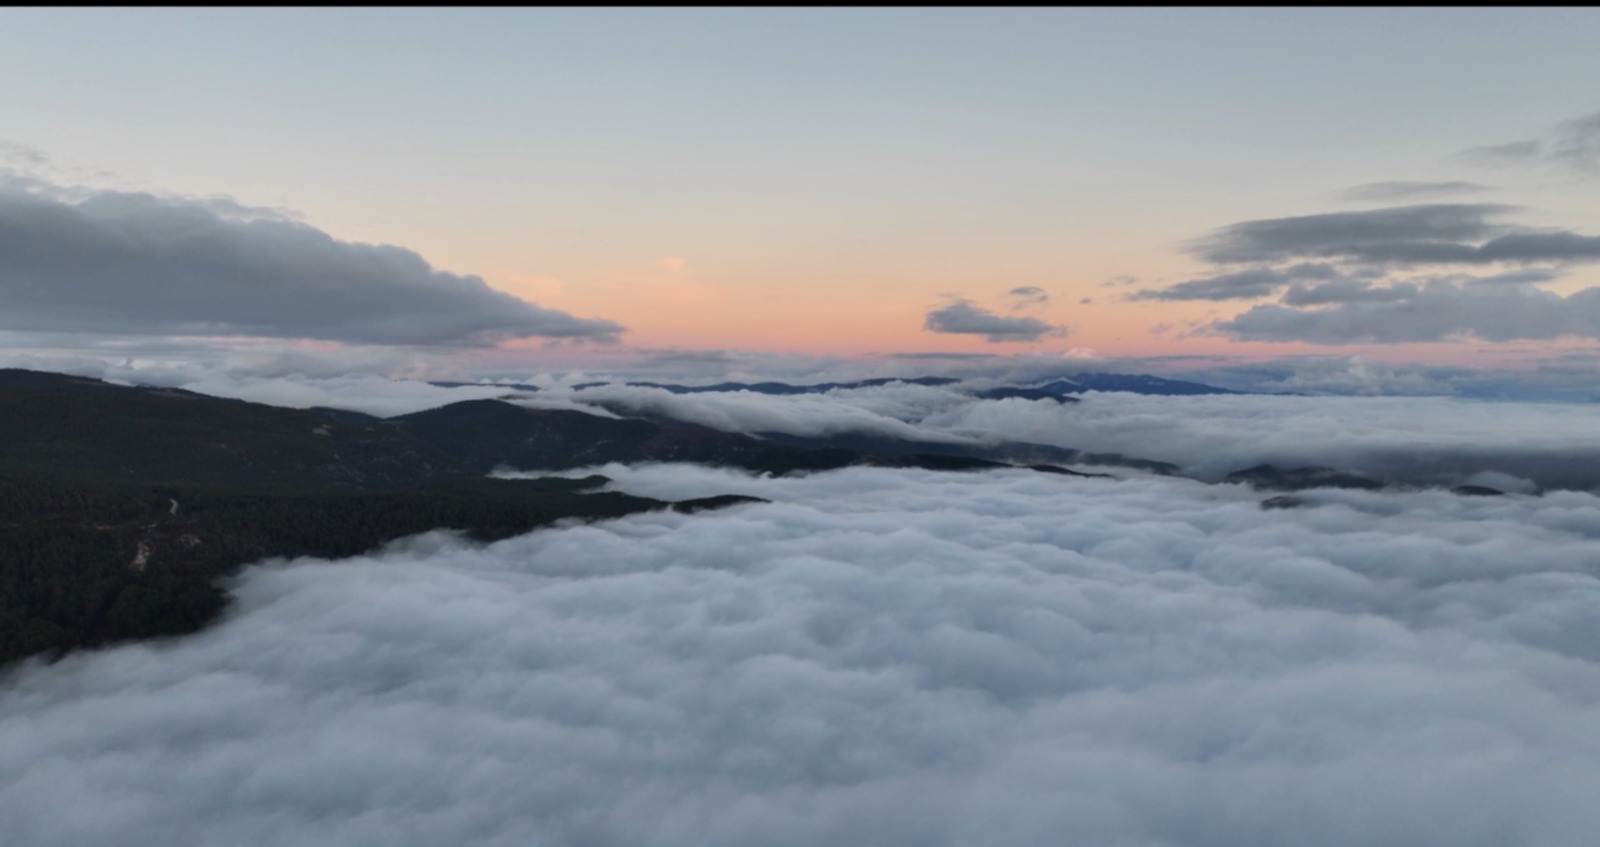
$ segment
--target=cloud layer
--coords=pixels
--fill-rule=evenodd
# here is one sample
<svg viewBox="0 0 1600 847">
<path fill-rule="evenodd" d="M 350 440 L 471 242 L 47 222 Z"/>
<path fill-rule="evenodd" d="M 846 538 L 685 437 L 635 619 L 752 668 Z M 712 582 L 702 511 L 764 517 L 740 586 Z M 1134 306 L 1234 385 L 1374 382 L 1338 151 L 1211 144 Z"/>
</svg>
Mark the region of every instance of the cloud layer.
<svg viewBox="0 0 1600 847">
<path fill-rule="evenodd" d="M 1368 183 L 1352 187 L 1342 193 L 1347 200 L 1387 202 L 1433 196 L 1448 196 L 1475 193 L 1492 190 L 1489 186 L 1467 181 L 1389 181 Z"/>
<path fill-rule="evenodd" d="M 1548 340 L 1562 338 L 1600 339 L 1600 287 L 1557 292 L 1541 288 L 1579 266 L 1600 262 L 1600 236 L 1553 227 L 1522 226 L 1511 219 L 1522 208 L 1509 204 L 1434 202 L 1251 220 L 1226 225 L 1186 245 L 1189 253 L 1212 266 L 1208 273 L 1159 288 L 1148 288 L 1124 297 L 1129 300 L 1204 301 L 1267 300 L 1244 313 L 1198 326 L 1194 333 L 1226 336 L 1235 340 L 1327 344 Z M 1462 160 L 1493 167 L 1540 163 L 1562 179 L 1600 174 L 1600 112 L 1562 122 L 1548 136 L 1472 148 L 1457 155 Z M 1494 189 L 1466 180 L 1397 180 L 1356 185 L 1342 193 L 1346 201 L 1391 203 L 1436 198 L 1445 199 Z"/>
<path fill-rule="evenodd" d="M 978 402 L 953 407 L 918 420 L 919 426 L 973 432 L 1100 452 L 1114 452 L 1175 463 L 1189 473 L 1209 480 L 1263 462 L 1289 466 L 1318 464 L 1416 484 L 1457 484 L 1473 473 L 1489 469 L 1539 481 L 1539 485 L 1590 487 L 1600 480 L 1600 406 L 1584 404 L 1486 402 L 1445 397 L 1286 397 L 1239 395 L 1173 397 L 1094 392 L 1070 406 L 1015 400 Z"/>
<path fill-rule="evenodd" d="M 1194 244 L 1195 254 L 1210 262 L 1264 262 L 1317 258 L 1365 262 L 1434 263 L 1521 260 L 1551 260 L 1539 253 L 1539 247 L 1562 254 L 1576 247 L 1586 259 L 1590 239 L 1578 236 L 1580 244 L 1567 245 L 1516 233 L 1499 220 L 1517 208 L 1502 204 L 1430 204 L 1247 221 L 1226 226 Z"/>
<path fill-rule="evenodd" d="M 978 400 L 969 391 L 987 381 L 945 386 L 899 384 L 792 396 L 770 396 L 747 391 L 673 394 L 657 388 L 614 386 L 571 392 L 557 387 L 544 400 L 598 403 L 625 414 L 661 415 L 734 432 L 824 437 L 848 433 L 939 442 L 979 444 L 1003 440 L 1045 444 L 1094 453 L 1117 453 L 1176 464 L 1187 474 L 1211 480 L 1265 462 L 1288 466 L 1327 465 L 1401 483 L 1455 486 L 1481 470 L 1505 473 L 1548 487 L 1590 488 L 1600 482 L 1600 407 L 1593 404 L 1490 402 L 1452 397 L 1296 397 L 1249 395 L 1162 396 L 1090 391 L 1074 404 L 1022 399 Z M 1438 391 L 1438 379 L 1361 371 L 1364 364 L 1341 359 L 1342 373 L 1318 372 L 1319 384 L 1383 381 L 1390 390 Z"/>
<path fill-rule="evenodd" d="M 1133 300 L 1205 300 L 1218 301 L 1240 299 L 1256 299 L 1268 296 L 1290 284 L 1302 280 L 1330 280 L 1340 278 L 1340 272 L 1330 265 L 1318 263 L 1303 263 L 1284 268 L 1253 268 L 1185 281 L 1165 288 L 1157 289 L 1144 289 L 1129 296 Z"/>
<path fill-rule="evenodd" d="M 1587 846 L 1600 819 L 1590 799 L 1600 782 L 1593 545 L 1600 536 L 1600 502 L 1585 493 L 1529 498 L 1458 498 L 1445 494 L 1315 494 L 1310 509 L 1264 512 L 1245 490 L 1170 480 L 1073 480 L 1015 471 L 956 476 L 868 468 L 775 481 L 672 466 L 606 469 L 627 491 L 675 496 L 740 490 L 777 502 L 691 517 L 663 514 L 540 532 L 481 548 L 430 535 L 377 557 L 256 567 L 234 585 L 241 604 L 224 625 L 193 638 L 75 657 L 12 677 L 0 698 L 0 815 L 10 845 L 197 844 L 768 845 L 1331 844 Z"/>
<path fill-rule="evenodd" d="M 1364 284 L 1335 289 L 1290 290 L 1281 303 L 1258 305 L 1236 317 L 1213 324 L 1213 330 L 1241 340 L 1288 341 L 1335 344 L 1367 341 L 1384 343 L 1425 342 L 1472 337 L 1489 341 L 1528 339 L 1553 339 L 1570 336 L 1600 338 L 1600 287 L 1590 288 L 1565 296 L 1524 283 L 1502 284 L 1491 281 L 1476 280 L 1463 283 L 1437 281 L 1419 287 L 1407 284 L 1380 288 Z M 1328 304 L 1328 308 L 1312 309 L 1298 308 L 1308 304 Z"/>
<path fill-rule="evenodd" d="M 0 181 L 0 329 L 140 335 L 244 335 L 406 345 L 482 345 L 513 338 L 536 337 L 614 340 L 622 328 L 611 321 L 581 318 L 533 304 L 489 287 L 481 278 L 435 270 L 420 255 L 400 247 L 342 242 L 311 226 L 224 200 L 159 197 L 141 193 L 69 191 L 32 180 Z"/>
<path fill-rule="evenodd" d="M 1600 261 L 1600 237 L 1562 230 L 1533 230 L 1503 221 L 1516 207 L 1498 204 L 1427 204 L 1246 221 L 1226 226 L 1191 244 L 1192 253 L 1215 266 L 1218 273 L 1128 295 L 1129 300 L 1212 301 L 1277 299 L 1236 316 L 1211 322 L 1198 331 L 1241 340 L 1333 344 L 1577 338 L 1600 338 L 1600 287 L 1563 295 L 1538 287 L 1560 278 L 1567 267 Z M 1501 270 L 1477 275 L 1440 272 L 1463 266 Z"/>
</svg>

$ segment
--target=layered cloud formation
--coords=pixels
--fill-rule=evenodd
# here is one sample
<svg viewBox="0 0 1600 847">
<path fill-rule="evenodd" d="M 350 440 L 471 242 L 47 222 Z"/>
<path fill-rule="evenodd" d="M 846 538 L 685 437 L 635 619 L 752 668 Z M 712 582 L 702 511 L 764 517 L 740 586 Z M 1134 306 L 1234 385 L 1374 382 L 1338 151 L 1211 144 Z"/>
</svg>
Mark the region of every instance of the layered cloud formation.
<svg viewBox="0 0 1600 847">
<path fill-rule="evenodd" d="M 1493 190 L 1491 187 L 1473 182 L 1460 180 L 1446 181 L 1406 181 L 1386 181 L 1362 184 L 1346 190 L 1342 195 L 1347 199 L 1365 202 L 1387 202 L 1428 197 L 1447 196 L 1476 193 Z"/>
<path fill-rule="evenodd" d="M 1600 288 L 1554 291 L 1539 286 L 1565 278 L 1575 267 L 1600 262 L 1600 235 L 1516 223 L 1522 207 L 1498 203 L 1436 202 L 1251 220 L 1228 224 L 1188 244 L 1188 252 L 1211 266 L 1209 274 L 1126 295 L 1129 300 L 1222 301 L 1278 300 L 1202 326 L 1198 331 L 1239 340 L 1327 344 L 1537 340 L 1600 337 Z M 1468 150 L 1468 160 L 1501 165 L 1542 160 L 1564 176 L 1600 174 L 1600 113 L 1561 124 L 1549 141 L 1534 139 Z M 1345 200 L 1390 202 L 1453 197 L 1490 189 L 1473 181 L 1409 181 L 1372 182 L 1345 191 Z"/>
<path fill-rule="evenodd" d="M 531 337 L 615 340 L 622 328 L 611 321 L 581 318 L 533 304 L 489 287 L 481 278 L 436 270 L 416 253 L 397 246 L 348 243 L 271 210 L 251 209 L 226 200 L 162 197 L 141 193 L 69 190 L 36 179 L 0 178 L 0 329 L 131 335 L 263 336 L 395 345 L 485 345 L 508 339 Z"/>
<path fill-rule="evenodd" d="M 896 384 L 791 396 L 772 396 L 746 391 L 675 394 L 656 388 L 616 385 L 570 392 L 557 386 L 544 400 L 568 399 L 581 404 L 599 404 L 626 413 L 664 416 L 734 432 L 824 437 L 848 433 L 934 442 L 980 444 L 1002 440 L 1036 443 L 1097 453 L 1117 453 L 1176 464 L 1187 474 L 1210 480 L 1265 462 L 1284 466 L 1327 465 L 1399 482 L 1454 486 L 1480 470 L 1506 473 L 1548 487 L 1591 488 L 1600 477 L 1600 408 L 1592 404 L 1488 402 L 1445 397 L 1293 397 L 1246 395 L 1156 396 L 1117 392 L 1088 392 L 1076 403 L 1021 399 L 979 400 L 970 391 L 986 383 L 940 386 Z"/>
<path fill-rule="evenodd" d="M 1434 493 L 1319 493 L 1304 510 L 1263 512 L 1246 490 L 1164 479 L 1074 480 L 1010 470 L 965 476 L 863 468 L 796 479 L 756 479 L 703 468 L 602 468 L 630 492 L 673 497 L 740 491 L 776 501 L 691 517 L 665 513 L 535 533 L 482 548 L 431 535 L 373 557 L 259 566 L 235 583 L 240 604 L 221 627 L 174 643 L 126 647 L 23 670 L 0 693 L 0 816 L 10 845 L 108 844 L 678 845 L 1267 844 L 1588 845 L 1600 819 L 1590 799 L 1600 782 L 1593 545 L 1600 536 L 1600 500 L 1583 493 L 1485 499 Z"/>
<path fill-rule="evenodd" d="M 543 389 L 532 393 L 507 385 L 438 386 L 422 382 L 355 375 L 332 377 L 253 375 L 205 369 L 174 374 L 115 370 L 93 373 L 134 382 L 154 382 L 209 394 L 299 408 L 326 406 L 385 416 L 409 413 L 468 399 L 505 398 L 528 407 L 575 410 L 597 415 L 663 417 L 733 432 L 819 438 L 855 436 L 973 446 L 1014 441 L 1170 462 L 1196 478 L 1213 480 L 1263 462 L 1284 466 L 1323 465 L 1413 484 L 1455 485 L 1482 471 L 1507 474 L 1540 487 L 1589 489 L 1600 475 L 1600 408 L 1592 403 L 1495 402 L 1444 396 L 1275 396 L 1253 395 L 1164 396 L 1088 391 L 1074 404 L 1016 398 L 983 400 L 973 393 L 997 384 L 992 378 L 938 386 L 901 383 L 796 395 L 768 395 L 744 390 L 678 394 L 660 388 L 612 384 L 573 390 L 571 378 L 533 375 L 523 378 Z M 1242 379 L 1266 383 L 1279 390 L 1318 388 L 1371 393 L 1439 393 L 1454 379 L 1481 379 L 1473 374 L 1394 372 L 1378 364 L 1345 359 L 1318 359 L 1289 372 L 1265 368 Z"/>
<path fill-rule="evenodd" d="M 1257 300 L 1278 295 L 1278 302 L 1257 305 L 1239 315 L 1209 324 L 1207 330 L 1244 341 L 1301 341 L 1324 344 L 1430 342 L 1468 338 L 1496 341 L 1573 337 L 1600 338 L 1600 287 L 1563 295 L 1537 286 L 1560 279 L 1566 266 L 1600 261 L 1600 237 L 1561 230 L 1535 230 L 1514 226 L 1501 220 L 1516 208 L 1498 204 L 1431 204 L 1248 221 L 1226 226 L 1192 244 L 1193 253 L 1218 267 L 1219 273 L 1129 295 L 1134 300 Z M 1504 266 L 1502 272 L 1476 275 L 1437 272 L 1452 266 Z"/>
</svg>

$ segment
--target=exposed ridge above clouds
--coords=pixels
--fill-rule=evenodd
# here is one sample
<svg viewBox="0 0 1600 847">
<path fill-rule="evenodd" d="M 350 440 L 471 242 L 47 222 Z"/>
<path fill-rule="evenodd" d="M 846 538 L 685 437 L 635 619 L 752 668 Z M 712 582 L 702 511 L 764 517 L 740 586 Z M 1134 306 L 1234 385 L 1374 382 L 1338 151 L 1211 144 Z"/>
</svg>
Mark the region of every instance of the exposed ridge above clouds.
<svg viewBox="0 0 1600 847">
<path fill-rule="evenodd" d="M 1196 374 L 1206 379 L 1261 391 L 1349 395 L 1405 395 L 1356 400 L 1338 396 L 1306 397 L 1204 394 L 1202 384 L 1125 375 L 1075 374 L 1083 385 L 1055 387 L 1082 400 L 1065 407 L 1053 399 L 982 399 L 1004 382 L 989 378 L 938 385 L 893 382 L 778 396 L 743 389 L 676 394 L 664 388 L 609 384 L 578 389 L 550 376 L 523 377 L 544 389 L 512 400 L 520 405 L 611 415 L 664 417 L 746 434 L 777 433 L 809 439 L 851 435 L 973 447 L 1011 442 L 1174 463 L 1185 473 L 1213 480 L 1260 463 L 1333 466 L 1386 480 L 1451 485 L 1478 471 L 1493 470 L 1537 481 L 1542 487 L 1589 487 L 1600 479 L 1600 405 L 1589 403 L 1540 404 L 1456 399 L 1448 395 L 1502 397 L 1528 390 L 1523 379 L 1457 367 L 1420 368 L 1349 357 L 1308 357 L 1222 367 Z M 372 377 L 258 376 L 220 371 L 149 374 L 116 368 L 89 373 L 292 407 L 329 406 L 388 416 L 470 399 L 503 398 L 520 392 L 507 386 L 471 384 L 452 387 Z M 1573 384 L 1574 399 L 1588 401 L 1594 393 L 1594 359 L 1572 358 L 1575 376 L 1557 376 Z M 1148 381 L 1150 394 L 1127 393 Z"/>
<path fill-rule="evenodd" d="M 572 393 L 572 399 L 626 414 L 666 417 L 730 432 L 756 434 L 771 432 L 812 437 L 851 433 L 865 433 L 898 439 L 958 443 L 975 442 L 972 436 L 923 428 L 912 422 L 933 410 L 954 403 L 969 401 L 970 397 L 947 387 L 898 383 L 870 388 L 833 390 L 822 394 L 769 395 L 746 391 L 677 394 L 662 388 L 621 385 L 594 386 Z"/>
<path fill-rule="evenodd" d="M 810 438 L 856 435 L 962 445 L 1036 444 L 1090 455 L 1131 457 L 1176 465 L 1184 474 L 1211 481 L 1264 462 L 1287 467 L 1324 465 L 1398 484 L 1455 485 L 1479 471 L 1496 471 L 1535 481 L 1540 487 L 1590 489 L 1600 482 L 1600 405 L 1496 403 L 1441 397 L 1290 397 L 1224 394 L 1152 395 L 1091 390 L 1070 406 L 1046 399 L 981 399 L 963 385 L 935 386 L 892 384 L 812 394 L 772 396 L 749 391 L 674 394 L 659 388 L 612 385 L 571 392 L 555 389 L 549 398 L 599 404 L 622 414 L 658 415 L 745 434 L 777 433 Z"/>
<path fill-rule="evenodd" d="M 480 277 L 437 270 L 416 253 L 401 247 L 344 242 L 306 224 L 216 198 L 191 199 L 112 191 L 72 192 L 34 180 L 26 187 L 0 185 L 0 329 L 138 335 L 244 335 L 406 345 L 488 345 L 505 339 L 536 337 L 614 341 L 623 328 L 612 321 L 582 318 L 534 304 L 489 287 Z"/>
</svg>

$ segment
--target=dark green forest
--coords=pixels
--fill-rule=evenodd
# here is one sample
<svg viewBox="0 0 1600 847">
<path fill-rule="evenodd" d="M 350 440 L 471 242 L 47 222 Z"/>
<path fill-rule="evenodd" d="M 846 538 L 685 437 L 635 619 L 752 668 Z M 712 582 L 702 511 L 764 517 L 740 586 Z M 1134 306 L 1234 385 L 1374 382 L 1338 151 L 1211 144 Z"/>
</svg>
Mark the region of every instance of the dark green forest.
<svg viewBox="0 0 1600 847">
<path fill-rule="evenodd" d="M 647 457 L 656 447 L 646 442 L 703 443 L 695 453 L 715 460 L 722 444 L 750 450 L 758 457 L 773 452 L 712 431 L 662 436 L 663 427 L 636 421 L 605 421 L 614 431 L 596 431 L 593 416 L 576 413 L 545 415 L 503 403 L 463 404 L 396 420 L 340 411 L 286 409 L 166 389 L 120 386 L 80 377 L 0 369 L 0 668 L 27 656 L 59 657 L 70 650 L 141 638 L 192 633 L 216 619 L 228 601 L 218 582 L 248 563 L 271 557 L 349 557 L 393 540 L 434 529 L 454 529 L 482 542 L 508 537 L 564 519 L 594 520 L 665 508 L 692 511 L 753 500 L 735 495 L 674 503 L 597 490 L 609 481 L 605 478 L 502 480 L 483 476 L 497 465 L 556 468 L 623 458 Z"/>
<path fill-rule="evenodd" d="M 217 582 L 250 562 L 272 557 L 348 557 L 402 537 L 436 529 L 454 529 L 480 540 L 500 539 L 568 518 L 592 520 L 669 507 L 688 512 L 753 500 L 733 495 L 676 503 L 595 490 L 605 478 L 508 480 L 486 478 L 496 468 L 557 470 L 620 462 L 694 462 L 778 474 L 825 470 L 863 464 L 959 471 L 1012 466 L 987 456 L 959 455 L 949 445 L 916 443 L 916 453 L 879 444 L 801 444 L 779 438 L 757 438 L 669 420 L 602 417 L 575 411 L 531 409 L 498 400 L 465 401 L 391 419 L 334 409 L 289 409 L 165 388 L 118 385 L 84 377 L 0 368 L 0 667 L 31 655 L 59 656 L 70 650 L 133 639 L 193 632 L 217 618 L 228 600 Z M 1039 445 L 1021 445 L 1035 470 L 1073 473 L 1042 463 L 1076 451 L 1036 455 Z"/>
<path fill-rule="evenodd" d="M 234 487 L 71 482 L 31 476 L 0 474 L 0 666 L 30 655 L 60 656 L 68 650 L 133 639 L 192 633 L 218 617 L 228 600 L 216 583 L 244 564 L 270 557 L 349 557 L 391 540 L 439 528 L 459 530 L 475 540 L 489 541 L 520 534 L 563 518 L 600 519 L 671 507 L 684 511 L 748 501 L 740 496 L 675 504 L 613 492 L 594 492 L 607 478 L 510 480 L 452 479 L 399 490 L 372 492 L 321 491 L 299 494 Z"/>
</svg>

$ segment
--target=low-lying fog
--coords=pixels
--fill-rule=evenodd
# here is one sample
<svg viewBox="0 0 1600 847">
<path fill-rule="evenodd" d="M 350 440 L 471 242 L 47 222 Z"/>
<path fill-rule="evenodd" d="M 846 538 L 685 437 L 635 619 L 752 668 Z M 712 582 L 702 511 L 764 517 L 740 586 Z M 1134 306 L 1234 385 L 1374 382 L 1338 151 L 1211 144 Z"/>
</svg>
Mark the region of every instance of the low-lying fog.
<svg viewBox="0 0 1600 847">
<path fill-rule="evenodd" d="M 1262 511 L 1259 494 L 1240 487 L 1133 474 L 1111 481 L 1012 471 L 959 474 L 862 468 L 778 480 L 690 466 L 600 467 L 620 490 L 666 498 L 745 492 L 774 501 L 688 516 L 665 512 L 542 531 L 482 547 L 437 532 L 355 560 L 262 563 L 236 580 L 237 605 L 224 623 L 198 636 L 79 655 L 12 674 L 0 694 L 0 840 L 17 845 L 821 845 L 1582 845 L 1600 831 L 1600 617 L 1600 498 L 1579 491 L 1473 499 L 1442 492 L 1306 492 L 1302 509 Z M 1299 430 L 1324 408 L 1227 425 L 1185 419 L 1132 431 L 1207 432 L 1232 445 Z M 1489 424 L 1440 413 L 1419 437 L 1464 444 Z M 1558 413 L 1522 443 L 1595 437 Z M 1093 398 L 1058 413 L 1083 417 L 1102 399 L 1130 413 L 1179 398 Z M 1372 406 L 1364 426 L 1400 434 L 1417 420 Z M 952 431 L 975 421 L 946 409 Z"/>
</svg>

